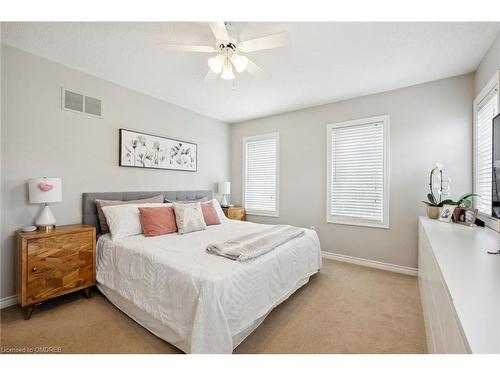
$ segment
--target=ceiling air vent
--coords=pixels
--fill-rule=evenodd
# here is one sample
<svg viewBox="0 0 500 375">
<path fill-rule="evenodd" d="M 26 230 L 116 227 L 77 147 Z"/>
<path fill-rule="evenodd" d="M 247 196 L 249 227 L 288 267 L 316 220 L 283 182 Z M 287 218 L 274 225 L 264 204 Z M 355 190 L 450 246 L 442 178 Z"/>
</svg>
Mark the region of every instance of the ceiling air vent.
<svg viewBox="0 0 500 375">
<path fill-rule="evenodd" d="M 62 108 L 66 110 L 72 111 L 97 117 L 102 117 L 102 101 L 98 99 L 72 91 L 62 88 Z"/>
</svg>

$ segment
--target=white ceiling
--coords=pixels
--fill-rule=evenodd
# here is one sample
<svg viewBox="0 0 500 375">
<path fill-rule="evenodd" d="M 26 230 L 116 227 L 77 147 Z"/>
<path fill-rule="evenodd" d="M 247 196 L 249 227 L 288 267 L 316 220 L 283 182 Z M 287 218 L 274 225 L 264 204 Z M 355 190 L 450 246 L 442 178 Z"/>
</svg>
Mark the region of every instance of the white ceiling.
<svg viewBox="0 0 500 375">
<path fill-rule="evenodd" d="M 2 23 L 2 40 L 6 43 L 116 83 L 156 97 L 214 118 L 231 123 L 393 89 L 475 71 L 500 29 L 500 23 L 337 23 L 275 23 L 241 22 L 233 23 L 232 37 L 243 40 L 281 31 L 288 31 L 290 43 L 287 47 L 251 53 L 251 59 L 272 75 L 269 79 L 258 81 L 246 73 L 238 75 L 235 89 L 230 82 L 219 80 L 209 84 L 202 82 L 208 70 L 207 60 L 208 54 L 171 51 L 157 44 L 164 41 L 181 43 L 213 45 L 214 40 L 207 23 L 107 23 Z"/>
</svg>

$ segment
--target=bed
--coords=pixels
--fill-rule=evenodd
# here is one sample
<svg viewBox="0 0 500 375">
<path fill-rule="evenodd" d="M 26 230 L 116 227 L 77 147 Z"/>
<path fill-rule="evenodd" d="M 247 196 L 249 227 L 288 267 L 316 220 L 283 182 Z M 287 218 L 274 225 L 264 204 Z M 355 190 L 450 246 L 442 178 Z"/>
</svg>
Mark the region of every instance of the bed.
<svg viewBox="0 0 500 375">
<path fill-rule="evenodd" d="M 108 234 L 99 236 L 97 243 L 97 287 L 112 303 L 137 322 L 156 335 L 187 353 L 230 353 L 253 331 L 262 323 L 271 310 L 308 282 L 310 277 L 321 269 L 320 247 L 317 233 L 307 229 L 303 235 L 284 244 L 272 251 L 248 262 L 240 262 L 206 253 L 207 243 L 219 243 L 243 235 L 262 230 L 268 225 L 224 219 L 221 224 L 209 226 L 207 230 L 182 235 L 172 234 L 155 237 L 133 236 L 113 241 Z M 127 200 L 145 198 L 161 193 L 171 200 L 193 199 L 213 196 L 210 191 L 182 192 L 98 193 L 86 193 L 83 197 L 83 223 L 94 225 L 99 232 L 94 202 L 97 198 Z"/>
</svg>

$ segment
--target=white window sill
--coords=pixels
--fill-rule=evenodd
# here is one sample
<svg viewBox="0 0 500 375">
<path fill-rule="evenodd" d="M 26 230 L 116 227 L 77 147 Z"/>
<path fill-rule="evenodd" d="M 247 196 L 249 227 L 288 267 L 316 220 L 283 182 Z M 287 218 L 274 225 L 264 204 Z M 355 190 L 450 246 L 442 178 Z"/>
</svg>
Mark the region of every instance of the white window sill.
<svg viewBox="0 0 500 375">
<path fill-rule="evenodd" d="M 355 226 L 370 227 L 384 229 L 390 229 L 389 223 L 387 222 L 379 223 L 381 222 L 374 222 L 359 220 L 346 219 L 336 218 L 327 218 L 326 222 L 329 224 L 333 224 L 348 225 Z"/>
<path fill-rule="evenodd" d="M 275 217 L 279 217 L 279 212 L 271 212 L 253 211 L 245 209 L 246 216 L 247 215 L 258 216 Z"/>
</svg>

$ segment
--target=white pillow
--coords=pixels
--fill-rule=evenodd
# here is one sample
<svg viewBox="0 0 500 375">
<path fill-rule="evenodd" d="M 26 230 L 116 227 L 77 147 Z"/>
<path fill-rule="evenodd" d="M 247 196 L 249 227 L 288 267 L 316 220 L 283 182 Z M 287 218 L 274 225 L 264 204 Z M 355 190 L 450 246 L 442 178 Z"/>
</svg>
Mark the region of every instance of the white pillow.
<svg viewBox="0 0 500 375">
<path fill-rule="evenodd" d="M 102 210 L 105 216 L 113 240 L 123 238 L 129 236 L 140 234 L 143 232 L 140 217 L 139 207 L 162 207 L 173 206 L 169 203 L 145 203 L 141 204 L 130 204 L 107 206 L 102 207 Z"/>
<path fill-rule="evenodd" d="M 184 234 L 197 231 L 204 230 L 208 227 L 207 226 L 204 220 L 203 214 L 200 202 L 190 203 L 178 203 L 174 202 L 173 207 L 175 214 L 176 222 L 179 234 Z"/>
<path fill-rule="evenodd" d="M 214 199 L 211 200 L 211 201 L 214 207 L 221 222 L 229 220 L 224 213 L 220 204 L 218 200 Z"/>
</svg>

